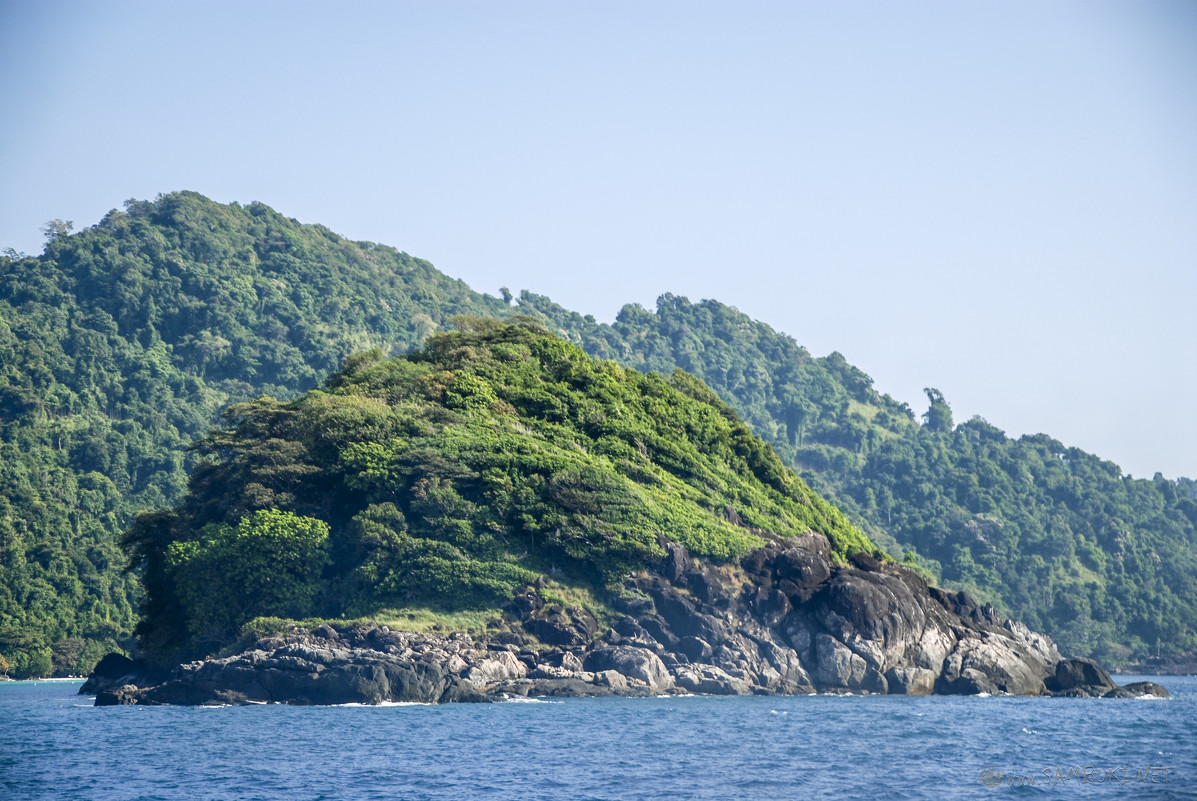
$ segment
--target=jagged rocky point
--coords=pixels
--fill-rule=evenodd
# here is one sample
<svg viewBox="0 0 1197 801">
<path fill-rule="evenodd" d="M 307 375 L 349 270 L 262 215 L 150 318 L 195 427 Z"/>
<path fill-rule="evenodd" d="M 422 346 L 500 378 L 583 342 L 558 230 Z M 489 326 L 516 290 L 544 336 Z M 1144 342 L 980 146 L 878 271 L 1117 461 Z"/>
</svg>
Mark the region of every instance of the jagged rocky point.
<svg viewBox="0 0 1197 801">
<path fill-rule="evenodd" d="M 1062 658 L 1051 639 L 974 602 L 967 594 L 931 587 L 913 570 L 859 553 L 848 566 L 833 564 L 828 539 L 810 532 L 798 538 L 775 538 L 744 556 L 737 565 L 716 565 L 692 557 L 678 543 L 663 543 L 667 555 L 654 569 L 629 576 L 624 595 L 612 602 L 619 616 L 605 632 L 586 609 L 545 603 L 536 586 L 521 587 L 510 604 L 504 629 L 476 639 L 464 633 L 410 633 L 372 624 L 338 631 L 330 625 L 257 638 L 232 655 L 160 669 L 114 654 L 101 661 L 80 692 L 96 695 L 96 704 L 237 704 L 261 702 L 308 704 L 495 701 L 518 696 L 634 696 L 691 693 L 721 695 L 785 695 L 815 693 L 1047 695 L 1077 697 L 1167 696 L 1167 690 L 1149 681 L 1118 687 L 1093 660 Z"/>
</svg>

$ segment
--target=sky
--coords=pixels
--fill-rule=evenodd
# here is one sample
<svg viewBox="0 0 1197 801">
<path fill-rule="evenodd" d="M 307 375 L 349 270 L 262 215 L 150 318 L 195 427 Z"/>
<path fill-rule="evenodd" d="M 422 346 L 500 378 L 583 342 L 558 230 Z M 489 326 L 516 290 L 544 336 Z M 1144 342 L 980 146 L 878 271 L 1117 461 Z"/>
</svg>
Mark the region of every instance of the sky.
<svg viewBox="0 0 1197 801">
<path fill-rule="evenodd" d="M 527 289 L 608 322 L 630 301 L 652 309 L 662 293 L 724 302 L 790 335 L 817 356 L 837 351 L 873 377 L 878 390 L 925 411 L 924 387 L 942 390 L 959 423 L 978 414 L 1013 437 L 1041 432 L 1115 462 L 1135 477 L 1197 475 L 1197 4 L 1183 0 L 971 0 L 967 2 L 529 2 L 84 2 L 0 0 L 0 247 L 37 254 L 45 222 L 58 217 L 85 228 L 126 201 L 189 188 L 221 202 L 264 202 L 290 217 L 405 250 L 483 292 Z"/>
</svg>

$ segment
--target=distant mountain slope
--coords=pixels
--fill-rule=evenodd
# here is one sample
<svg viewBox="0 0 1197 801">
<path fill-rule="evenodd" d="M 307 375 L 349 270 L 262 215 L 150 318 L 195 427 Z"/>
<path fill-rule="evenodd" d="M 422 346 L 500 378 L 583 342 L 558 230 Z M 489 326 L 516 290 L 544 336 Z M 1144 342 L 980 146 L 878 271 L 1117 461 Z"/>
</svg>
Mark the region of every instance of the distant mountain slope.
<svg viewBox="0 0 1197 801">
<path fill-rule="evenodd" d="M 669 294 L 659 298 L 656 313 L 626 305 L 613 325 L 597 325 L 538 296 L 524 292 L 520 304 L 538 310 L 592 353 L 649 369 L 684 368 L 704 380 L 733 406 L 811 485 L 843 509 L 876 542 L 925 566 L 947 585 L 966 588 L 1029 624 L 1051 633 L 1065 652 L 1089 654 L 1114 662 L 1162 653 L 1192 652 L 1197 645 L 1197 497 L 1191 480 L 1137 480 L 1124 476 L 1116 465 L 1040 434 L 1013 439 L 978 417 L 955 426 L 948 403 L 937 390 L 928 389 L 929 408 L 920 422 L 909 407 L 875 391 L 871 378 L 836 353 L 816 359 L 791 339 L 723 304 L 711 300 L 696 304 Z"/>
<path fill-rule="evenodd" d="M 121 569 L 117 538 L 137 511 L 167 507 L 180 500 L 194 456 L 186 446 L 205 432 L 226 405 L 266 394 L 289 398 L 316 385 L 350 353 L 379 345 L 386 353 L 405 353 L 455 315 L 534 315 L 593 354 L 644 370 L 688 369 L 710 385 L 813 486 L 838 505 L 876 542 L 897 555 L 907 545 L 947 584 L 971 587 L 1009 613 L 1057 637 L 1067 651 L 1110 658 L 1192 650 L 1197 644 L 1191 621 L 1197 618 L 1197 493 L 1190 481 L 1130 481 L 1111 464 L 1040 436 L 1011 440 L 978 419 L 953 427 L 947 405 L 937 394 L 926 425 L 909 408 L 874 390 L 871 379 L 837 354 L 816 359 L 791 339 L 721 303 L 662 296 L 655 312 L 625 306 L 614 325 L 599 324 L 525 291 L 514 305 L 481 293 L 390 247 L 347 241 L 319 225 L 301 225 L 260 204 L 225 206 L 187 191 L 128 205 L 89 229 L 53 240 L 39 258 L 0 258 L 0 650 L 16 675 L 82 670 L 104 649 L 129 640 L 139 588 Z"/>
</svg>

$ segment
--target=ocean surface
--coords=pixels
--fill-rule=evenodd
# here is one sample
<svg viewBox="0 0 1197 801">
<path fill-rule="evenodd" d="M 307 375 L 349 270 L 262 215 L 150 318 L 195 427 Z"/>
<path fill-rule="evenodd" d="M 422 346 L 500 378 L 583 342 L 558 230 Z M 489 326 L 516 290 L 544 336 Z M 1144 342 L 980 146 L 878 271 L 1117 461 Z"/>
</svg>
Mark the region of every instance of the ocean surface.
<svg viewBox="0 0 1197 801">
<path fill-rule="evenodd" d="M 311 707 L 273 705 L 209 708 L 91 706 L 92 698 L 76 695 L 80 682 L 0 682 L 0 798 L 105 801 L 116 799 L 354 799 L 494 799 L 518 801 L 609 799 L 877 799 L 1118 798 L 1197 799 L 1197 677 L 1153 677 L 1174 694 L 1170 701 L 986 697 L 812 696 L 777 698 L 668 697 L 645 699 L 577 699 L 477 705 L 414 705 Z"/>
</svg>

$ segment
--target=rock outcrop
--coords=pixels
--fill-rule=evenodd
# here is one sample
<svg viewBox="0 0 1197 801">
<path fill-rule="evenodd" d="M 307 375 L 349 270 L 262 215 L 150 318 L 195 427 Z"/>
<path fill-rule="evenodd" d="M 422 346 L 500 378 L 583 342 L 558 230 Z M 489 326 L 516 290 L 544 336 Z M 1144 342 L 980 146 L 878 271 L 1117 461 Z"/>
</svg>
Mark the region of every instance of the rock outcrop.
<svg viewBox="0 0 1197 801">
<path fill-rule="evenodd" d="M 488 701 L 513 696 L 650 695 L 687 692 L 727 695 L 812 693 L 987 694 L 1125 697 L 1168 693 L 1150 682 L 1121 688 L 1092 660 L 1062 659 L 1050 639 L 975 603 L 967 594 L 934 589 L 910 569 L 861 554 L 848 566 L 832 564 L 829 542 L 816 533 L 776 540 L 747 554 L 738 565 L 715 565 L 693 559 L 682 546 L 669 542 L 657 571 L 629 576 L 622 595 L 610 603 L 618 616 L 606 632 L 586 609 L 545 603 L 535 585 L 515 593 L 505 630 L 475 639 L 468 635 L 398 632 L 374 625 L 338 632 L 331 626 L 257 638 L 231 656 L 180 665 L 168 673 L 153 673 L 143 664 L 111 656 L 102 661 L 81 692 L 96 693 L 96 704 L 200 704 L 274 702 L 309 704 Z"/>
</svg>

